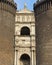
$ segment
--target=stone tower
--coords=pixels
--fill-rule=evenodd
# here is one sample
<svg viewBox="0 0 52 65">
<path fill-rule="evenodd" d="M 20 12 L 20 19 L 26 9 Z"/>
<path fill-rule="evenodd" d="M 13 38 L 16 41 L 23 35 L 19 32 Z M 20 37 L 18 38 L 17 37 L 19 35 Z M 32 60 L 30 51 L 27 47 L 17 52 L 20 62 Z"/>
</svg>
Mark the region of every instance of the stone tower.
<svg viewBox="0 0 52 65">
<path fill-rule="evenodd" d="M 34 5 L 34 10 L 36 18 L 36 26 L 35 24 L 36 28 L 36 46 L 37 52 L 36 50 L 37 58 L 37 65 L 52 65 L 52 0 L 44 0 L 40 2 L 38 2 L 38 3 Z"/>
<path fill-rule="evenodd" d="M 36 49 L 35 46 L 36 48 L 35 44 L 36 46 L 35 39 L 35 25 L 34 12 L 28 10 L 26 6 L 26 3 L 24 6 L 24 9 L 21 10 L 16 12 L 16 16 L 15 27 L 15 65 L 36 65 Z"/>
<path fill-rule="evenodd" d="M 15 17 L 16 7 L 13 1 L 14 0 L 0 0 L 0 65 L 13 65 L 14 61 L 14 27 Z"/>
</svg>

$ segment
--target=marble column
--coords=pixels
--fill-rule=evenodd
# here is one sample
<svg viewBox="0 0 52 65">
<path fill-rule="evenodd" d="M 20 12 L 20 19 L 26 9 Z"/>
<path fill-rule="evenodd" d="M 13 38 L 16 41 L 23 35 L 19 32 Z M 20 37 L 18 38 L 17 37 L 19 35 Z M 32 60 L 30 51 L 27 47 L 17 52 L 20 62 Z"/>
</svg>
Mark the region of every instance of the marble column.
<svg viewBox="0 0 52 65">
<path fill-rule="evenodd" d="M 31 65 L 36 65 L 36 54 L 35 50 L 32 50 L 31 55 Z"/>
<path fill-rule="evenodd" d="M 31 50 L 31 65 L 33 65 L 33 50 Z"/>
<path fill-rule="evenodd" d="M 18 50 L 15 50 L 15 61 L 14 65 L 17 65 L 17 56 Z"/>
<path fill-rule="evenodd" d="M 36 65 L 36 50 L 33 50 L 33 65 Z"/>
<path fill-rule="evenodd" d="M 32 51 L 32 65 L 33 65 L 33 49 Z"/>
</svg>

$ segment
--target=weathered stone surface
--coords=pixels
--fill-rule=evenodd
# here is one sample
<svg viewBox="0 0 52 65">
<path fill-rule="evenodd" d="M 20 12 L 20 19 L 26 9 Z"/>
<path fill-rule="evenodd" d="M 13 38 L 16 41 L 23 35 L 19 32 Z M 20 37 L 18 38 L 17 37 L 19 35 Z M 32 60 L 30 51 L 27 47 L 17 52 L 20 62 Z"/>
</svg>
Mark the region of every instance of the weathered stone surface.
<svg viewBox="0 0 52 65">
<path fill-rule="evenodd" d="M 1 8 L 0 8 L 0 65 L 13 65 L 14 62 L 14 22 L 15 22 L 15 17 L 13 13 L 8 10 L 5 10 L 5 6 L 3 6 L 4 4 L 6 4 L 6 6 L 9 6 L 9 9 L 11 7 L 15 10 L 15 8 L 13 8 L 10 4 L 9 5 L 7 3 L 4 3 L 4 2 L 0 2 L 0 6 Z M 3 5 L 2 5 L 3 4 Z"/>
<path fill-rule="evenodd" d="M 37 7 L 42 6 L 46 4 L 48 4 L 46 10 L 43 8 L 44 11 L 41 12 L 40 8 L 39 11 L 37 11 L 37 8 L 35 9 L 37 11 L 37 13 L 35 13 L 36 14 L 36 42 L 37 44 L 36 45 L 37 45 L 36 47 L 38 48 L 36 48 L 37 49 L 37 65 L 52 65 L 52 5 L 51 5 L 51 0 L 50 1 L 49 0 L 44 2 L 44 3 L 39 4 Z M 50 2 L 50 6 L 49 6 L 49 2 Z M 38 14 L 37 14 L 38 13 Z"/>
<path fill-rule="evenodd" d="M 35 25 L 34 12 L 28 10 L 27 6 L 26 8 L 26 3 L 24 6 L 24 9 L 21 10 L 16 12 L 16 15 L 15 20 L 16 18 L 15 23 L 15 64 L 13 65 L 36 65 L 36 47 L 35 34 Z"/>
</svg>

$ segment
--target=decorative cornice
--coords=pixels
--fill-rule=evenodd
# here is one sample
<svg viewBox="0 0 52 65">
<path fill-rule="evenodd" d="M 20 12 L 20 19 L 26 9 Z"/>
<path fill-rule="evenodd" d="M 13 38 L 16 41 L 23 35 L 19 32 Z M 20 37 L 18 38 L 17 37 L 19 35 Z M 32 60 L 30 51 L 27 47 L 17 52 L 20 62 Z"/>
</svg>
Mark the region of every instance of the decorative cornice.
<svg viewBox="0 0 52 65">
<path fill-rule="evenodd" d="M 0 10 L 5 10 L 15 15 L 16 11 L 16 9 L 17 9 L 15 4 L 9 1 L 5 0 L 0 0 Z"/>
<path fill-rule="evenodd" d="M 39 3 L 35 4 L 34 5 L 34 9 L 35 15 L 38 15 L 48 10 L 52 7 L 52 0 L 45 0 L 41 1 Z"/>
</svg>

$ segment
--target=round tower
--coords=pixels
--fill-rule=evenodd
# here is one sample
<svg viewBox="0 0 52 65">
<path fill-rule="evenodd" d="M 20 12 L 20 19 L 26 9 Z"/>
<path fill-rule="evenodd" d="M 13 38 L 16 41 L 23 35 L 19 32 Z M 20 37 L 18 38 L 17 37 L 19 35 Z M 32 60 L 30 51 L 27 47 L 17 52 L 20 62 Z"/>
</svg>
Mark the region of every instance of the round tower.
<svg viewBox="0 0 52 65">
<path fill-rule="evenodd" d="M 15 19 L 16 7 L 15 2 L 14 4 L 13 0 L 0 0 L 0 65 L 13 65 L 14 59 L 14 25 Z"/>
<path fill-rule="evenodd" d="M 36 46 L 37 52 L 36 50 L 37 58 L 37 65 L 52 65 L 52 0 L 42 0 L 44 1 L 39 1 L 38 3 L 34 5 L 34 10 L 36 18 L 35 27 L 36 25 Z"/>
</svg>

